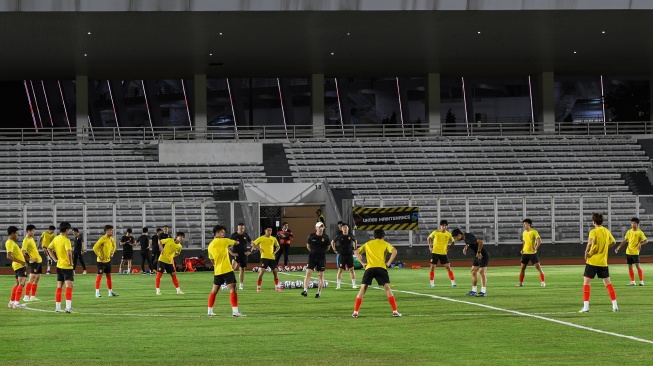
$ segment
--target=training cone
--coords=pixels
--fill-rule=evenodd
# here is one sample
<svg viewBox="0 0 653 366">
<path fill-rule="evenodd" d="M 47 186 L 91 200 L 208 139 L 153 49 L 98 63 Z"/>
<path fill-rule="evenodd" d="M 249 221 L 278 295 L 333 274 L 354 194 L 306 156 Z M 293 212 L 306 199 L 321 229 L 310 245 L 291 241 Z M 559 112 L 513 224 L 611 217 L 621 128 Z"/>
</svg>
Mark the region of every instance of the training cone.
<svg viewBox="0 0 653 366">
<path fill-rule="evenodd" d="M 132 273 L 134 274 L 139 273 L 139 270 L 137 269 L 132 269 Z"/>
</svg>

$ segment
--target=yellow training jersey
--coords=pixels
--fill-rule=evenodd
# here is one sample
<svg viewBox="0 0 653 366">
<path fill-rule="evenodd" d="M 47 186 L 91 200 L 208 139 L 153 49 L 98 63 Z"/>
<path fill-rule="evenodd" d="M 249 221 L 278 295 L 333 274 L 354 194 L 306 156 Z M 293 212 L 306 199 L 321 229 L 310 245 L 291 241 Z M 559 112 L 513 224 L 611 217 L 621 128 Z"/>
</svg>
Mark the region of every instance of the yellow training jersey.
<svg viewBox="0 0 653 366">
<path fill-rule="evenodd" d="M 636 230 L 629 229 L 626 234 L 624 238 L 628 240 L 628 244 L 626 252 L 627 255 L 639 255 L 640 253 L 638 247 L 640 242 L 648 239 L 639 228 Z"/>
<path fill-rule="evenodd" d="M 180 254 L 182 248 L 181 244 L 176 243 L 173 238 L 168 238 L 160 240 L 161 245 L 163 246 L 163 250 L 158 260 L 163 263 L 172 264 L 175 256 Z"/>
<path fill-rule="evenodd" d="M 53 239 L 48 248 L 53 250 L 57 258 L 57 268 L 64 269 L 73 269 L 72 263 L 70 263 L 68 256 L 68 251 L 72 251 L 72 247 L 71 242 L 66 236 L 62 235 L 58 235 Z"/>
<path fill-rule="evenodd" d="M 233 245 L 236 243 L 234 240 L 226 238 L 214 238 L 211 242 L 208 247 L 208 253 L 209 259 L 212 259 L 214 263 L 214 272 L 215 276 L 224 274 L 233 271 L 230 260 L 229 255 L 228 247 Z"/>
<path fill-rule="evenodd" d="M 391 244 L 381 239 L 374 239 L 367 242 L 360 247 L 359 248 L 360 253 L 366 255 L 367 263 L 366 269 L 373 268 L 386 268 L 386 264 L 385 257 L 386 253 L 391 253 L 394 248 Z"/>
<path fill-rule="evenodd" d="M 29 260 L 30 263 L 42 263 L 42 258 L 36 246 L 35 241 L 33 237 L 25 237 L 23 241 L 21 250 L 27 253 L 30 259 Z"/>
<path fill-rule="evenodd" d="M 532 228 L 528 231 L 524 230 L 522 236 L 523 245 L 522 254 L 536 254 L 535 247 L 538 238 L 540 238 L 538 231 Z"/>
<path fill-rule="evenodd" d="M 25 259 L 23 254 L 20 248 L 17 244 L 16 242 L 11 239 L 8 239 L 5 244 L 5 246 L 7 253 L 12 253 L 14 259 L 20 260 L 24 262 L 25 262 Z M 26 267 L 25 266 L 19 263 L 12 261 L 12 267 L 14 271 L 15 271 L 21 268 Z"/>
<path fill-rule="evenodd" d="M 435 230 L 427 237 L 433 240 L 433 249 L 432 253 L 440 255 L 446 255 L 448 248 L 448 244 L 455 242 L 450 232 L 447 231 L 443 232 L 439 230 Z"/>
<path fill-rule="evenodd" d="M 41 238 L 42 236 L 42 242 L 41 244 L 44 249 L 48 248 L 50 244 L 55 237 L 55 234 L 47 231 L 43 233 L 42 232 Z"/>
<path fill-rule="evenodd" d="M 115 253 L 116 249 L 115 238 L 104 235 L 99 239 L 93 247 L 94 252 L 97 256 L 97 263 L 107 263 L 111 261 L 111 256 Z M 102 256 L 103 260 L 100 259 Z"/>
<path fill-rule="evenodd" d="M 276 237 L 271 236 L 269 237 L 263 236 L 258 237 L 253 243 L 259 246 L 261 250 L 261 258 L 270 259 L 274 260 L 275 258 L 274 252 L 276 247 L 280 247 Z"/>
<path fill-rule="evenodd" d="M 589 239 L 594 239 L 593 243 L 588 252 L 593 255 L 587 259 L 586 263 L 590 265 L 604 267 L 608 266 L 607 262 L 609 245 L 615 241 L 614 237 L 607 228 L 600 226 L 591 230 L 589 234 Z"/>
</svg>

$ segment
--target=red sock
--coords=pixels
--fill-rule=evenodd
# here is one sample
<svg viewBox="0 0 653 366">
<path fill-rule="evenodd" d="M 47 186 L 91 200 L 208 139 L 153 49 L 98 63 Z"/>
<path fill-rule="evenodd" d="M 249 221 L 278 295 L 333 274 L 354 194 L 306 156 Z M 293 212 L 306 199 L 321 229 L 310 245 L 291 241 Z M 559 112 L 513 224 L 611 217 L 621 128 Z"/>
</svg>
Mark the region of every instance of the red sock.
<svg viewBox="0 0 653 366">
<path fill-rule="evenodd" d="M 583 288 L 583 301 L 589 301 L 590 297 L 590 285 L 584 285 Z"/>
<path fill-rule="evenodd" d="M 614 288 L 612 284 L 610 284 L 606 286 L 606 288 L 608 292 L 609 296 L 612 301 L 616 300 L 616 294 Z"/>
<path fill-rule="evenodd" d="M 14 286 L 12 289 L 10 300 L 11 302 L 15 301 L 15 297 L 17 288 L 19 286 Z"/>
<path fill-rule="evenodd" d="M 452 272 L 449 268 L 448 273 L 448 275 L 451 281 L 454 281 L 455 280 L 453 270 Z"/>
<path fill-rule="evenodd" d="M 155 279 L 155 285 L 157 289 L 160 288 L 160 282 L 162 275 L 162 273 L 161 272 L 157 272 Z"/>
<path fill-rule="evenodd" d="M 20 301 L 22 297 L 23 288 L 25 287 L 21 286 L 18 286 L 16 290 L 15 301 Z"/>
<path fill-rule="evenodd" d="M 257 282 L 257 286 L 259 286 L 260 288 L 262 281 L 263 280 L 258 280 Z"/>
<path fill-rule="evenodd" d="M 179 288 L 179 283 L 178 281 L 175 273 L 174 273 L 172 274 L 171 274 L 173 285 L 174 283 L 175 288 Z"/>
<path fill-rule="evenodd" d="M 432 282 L 434 279 L 435 273 L 432 269 L 429 273 L 430 279 Z"/>
<path fill-rule="evenodd" d="M 359 311 L 362 301 L 362 298 L 359 298 L 357 297 L 355 302 L 355 306 L 354 311 L 357 312 Z"/>
<path fill-rule="evenodd" d="M 540 276 L 539 274 L 541 282 L 545 282 L 545 277 L 543 273 L 540 273 Z"/>
<path fill-rule="evenodd" d="M 275 286 L 278 286 L 279 282 L 279 280 L 277 279 L 274 280 Z"/>
<path fill-rule="evenodd" d="M 389 302 L 391 306 L 393 311 L 397 311 L 397 307 L 395 298 L 394 296 L 390 296 L 389 298 L 388 296 L 388 302 Z"/>
<path fill-rule="evenodd" d="M 217 294 L 213 293 L 210 293 L 208 300 L 208 307 L 212 309 L 215 303 Z"/>
<path fill-rule="evenodd" d="M 72 301 L 72 296 L 73 288 L 69 287 L 67 287 L 65 293 L 65 297 L 67 301 Z"/>
<path fill-rule="evenodd" d="M 112 278 L 111 274 L 106 274 L 106 282 L 108 290 L 111 291 L 112 289 Z M 96 287 L 99 288 L 99 287 L 100 286 Z"/>
<path fill-rule="evenodd" d="M 31 296 L 35 297 L 36 296 L 36 292 L 37 290 L 38 284 L 33 284 L 31 290 Z"/>
<path fill-rule="evenodd" d="M 629 269 L 629 272 L 630 280 L 634 282 L 635 278 L 634 276 L 634 272 L 633 269 Z"/>
<path fill-rule="evenodd" d="M 525 275 L 521 273 L 520 273 L 519 277 L 519 281 L 521 284 L 524 280 Z"/>
<path fill-rule="evenodd" d="M 641 268 L 638 268 L 638 274 L 640 281 L 643 281 L 644 279 L 643 272 Z"/>
<path fill-rule="evenodd" d="M 32 287 L 32 284 L 28 282 L 25 288 L 25 296 L 30 296 Z"/>
<path fill-rule="evenodd" d="M 55 294 L 55 302 L 60 303 L 61 303 L 62 297 L 62 288 L 57 288 Z"/>
<path fill-rule="evenodd" d="M 98 290 L 100 289 L 101 282 L 102 276 L 103 275 L 97 275 L 96 278 L 95 285 L 95 289 Z"/>
<path fill-rule="evenodd" d="M 238 297 L 236 292 L 231 292 L 230 295 L 230 302 L 232 307 L 237 307 L 238 305 Z"/>
</svg>

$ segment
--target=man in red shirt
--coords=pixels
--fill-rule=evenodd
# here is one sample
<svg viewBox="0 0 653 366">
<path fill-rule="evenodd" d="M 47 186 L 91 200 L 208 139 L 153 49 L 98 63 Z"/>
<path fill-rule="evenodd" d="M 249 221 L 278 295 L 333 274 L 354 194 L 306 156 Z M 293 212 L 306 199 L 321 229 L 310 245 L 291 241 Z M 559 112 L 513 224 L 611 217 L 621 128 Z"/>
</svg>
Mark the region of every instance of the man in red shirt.
<svg viewBox="0 0 653 366">
<path fill-rule="evenodd" d="M 277 253 L 277 257 L 276 259 L 278 264 L 280 264 L 281 255 L 283 251 L 284 261 L 284 266 L 289 266 L 289 256 L 290 248 L 293 237 L 292 230 L 289 229 L 289 225 L 287 222 L 283 222 L 282 228 L 277 234 L 279 241 L 281 249 Z"/>
</svg>

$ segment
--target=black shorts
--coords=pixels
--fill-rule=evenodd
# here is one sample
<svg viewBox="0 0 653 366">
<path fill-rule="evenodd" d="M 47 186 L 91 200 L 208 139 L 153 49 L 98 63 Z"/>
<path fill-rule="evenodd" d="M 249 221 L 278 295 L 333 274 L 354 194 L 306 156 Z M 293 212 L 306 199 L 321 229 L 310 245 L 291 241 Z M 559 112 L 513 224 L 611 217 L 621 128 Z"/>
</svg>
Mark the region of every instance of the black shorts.
<svg viewBox="0 0 653 366">
<path fill-rule="evenodd" d="M 354 267 L 353 253 L 341 253 L 340 255 L 339 264 L 339 268 L 342 269 L 353 269 Z"/>
<path fill-rule="evenodd" d="M 277 269 L 277 261 L 273 259 L 261 258 L 261 268 L 264 269 L 270 268 L 272 270 Z"/>
<path fill-rule="evenodd" d="M 29 264 L 30 268 L 30 273 L 33 274 L 42 274 L 42 263 L 33 262 Z"/>
<path fill-rule="evenodd" d="M 96 273 L 100 275 L 104 273 L 105 274 L 111 274 L 112 272 L 111 262 L 98 262 L 97 265 L 97 269 Z"/>
<path fill-rule="evenodd" d="M 158 272 L 163 273 L 164 271 L 170 274 L 174 273 L 175 272 L 175 268 L 173 264 L 170 264 L 159 261 L 158 263 L 157 270 Z"/>
<path fill-rule="evenodd" d="M 528 264 L 529 262 L 533 264 L 539 263 L 539 259 L 537 255 L 538 254 L 522 254 L 521 263 L 524 264 Z"/>
<path fill-rule="evenodd" d="M 57 281 L 59 282 L 70 281 L 74 281 L 74 270 L 72 269 L 65 269 L 57 268 Z"/>
<path fill-rule="evenodd" d="M 448 256 L 446 255 L 444 255 L 432 253 L 432 257 L 430 263 L 434 265 L 435 265 L 439 262 L 443 265 L 449 263 Z"/>
<path fill-rule="evenodd" d="M 307 269 L 313 270 L 317 270 L 318 272 L 322 272 L 325 270 L 326 264 L 326 257 L 324 256 L 317 256 L 309 255 L 307 266 Z"/>
<path fill-rule="evenodd" d="M 378 267 L 373 267 L 375 268 L 370 268 L 365 270 L 362 281 L 362 284 L 369 286 L 372 284 L 372 279 L 376 279 L 378 286 L 382 286 L 390 283 L 389 275 L 387 269 Z"/>
<path fill-rule="evenodd" d="M 120 257 L 124 260 L 132 260 L 133 258 L 133 248 L 129 247 L 129 249 L 128 250 L 126 245 L 123 250 L 122 257 Z"/>
<path fill-rule="evenodd" d="M 24 277 L 26 277 L 26 267 L 23 267 L 16 270 L 15 271 L 15 278 Z"/>
<path fill-rule="evenodd" d="M 244 269 L 247 267 L 248 261 L 248 256 L 243 253 L 237 253 L 238 255 L 239 256 L 233 257 L 234 259 L 237 263 L 239 267 Z"/>
<path fill-rule="evenodd" d="M 584 277 L 591 278 L 593 279 L 596 276 L 601 279 L 608 278 L 610 277 L 609 272 L 609 268 L 607 267 L 597 266 L 586 264 L 585 270 L 584 273 Z"/>
<path fill-rule="evenodd" d="M 483 268 L 488 266 L 489 260 L 489 256 L 483 256 L 483 258 L 481 259 L 476 258 L 478 257 L 474 257 L 473 264 L 471 264 L 475 267 L 479 267 Z"/>
<path fill-rule="evenodd" d="M 627 264 L 641 263 L 640 262 L 640 260 L 639 255 L 627 255 Z"/>
<path fill-rule="evenodd" d="M 232 271 L 219 275 L 215 275 L 214 278 L 214 285 L 219 286 L 223 285 L 223 284 L 227 285 L 236 283 L 235 273 Z"/>
</svg>

